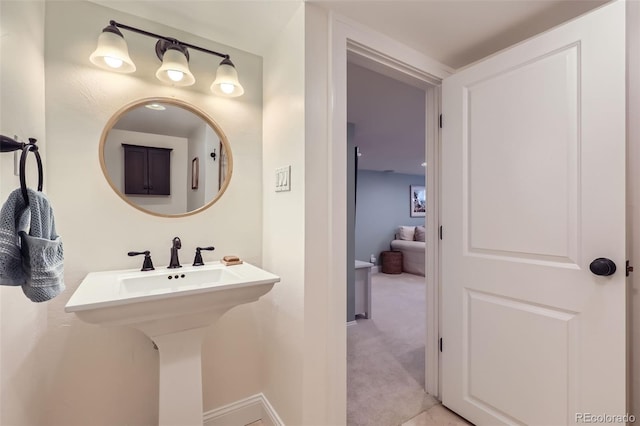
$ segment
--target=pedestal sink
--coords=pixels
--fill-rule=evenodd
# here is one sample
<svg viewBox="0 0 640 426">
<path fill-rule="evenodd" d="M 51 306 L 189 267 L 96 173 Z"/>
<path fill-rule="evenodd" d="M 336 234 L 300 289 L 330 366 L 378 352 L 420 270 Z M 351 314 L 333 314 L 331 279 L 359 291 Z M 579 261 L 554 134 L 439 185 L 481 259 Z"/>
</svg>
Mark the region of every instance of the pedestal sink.
<svg viewBox="0 0 640 426">
<path fill-rule="evenodd" d="M 207 326 L 211 325 L 223 314 L 234 306 L 255 301 L 268 292 L 280 278 L 275 275 L 247 263 L 231 266 L 215 262 L 208 265 L 195 267 L 187 266 L 176 269 L 159 268 L 153 271 L 123 270 L 88 273 L 65 307 L 65 311 L 74 313 L 85 322 L 107 326 L 128 326 L 140 330 L 152 339 L 158 346 L 160 357 L 159 426 L 178 425 L 202 425 L 203 419 L 201 363 L 201 345 Z"/>
</svg>

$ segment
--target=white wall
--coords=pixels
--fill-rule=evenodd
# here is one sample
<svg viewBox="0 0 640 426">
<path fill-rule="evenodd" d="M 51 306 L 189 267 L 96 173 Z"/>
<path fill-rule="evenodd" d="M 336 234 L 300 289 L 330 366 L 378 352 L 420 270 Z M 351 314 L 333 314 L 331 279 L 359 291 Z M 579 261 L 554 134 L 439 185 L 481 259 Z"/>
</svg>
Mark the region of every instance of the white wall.
<svg viewBox="0 0 640 426">
<path fill-rule="evenodd" d="M 46 425 L 109 425 L 124 424 L 149 425 L 157 423 L 158 355 L 142 332 L 120 328 L 104 328 L 82 323 L 73 314 L 64 314 L 63 307 L 88 271 L 140 267 L 141 259 L 127 257 L 126 252 L 133 249 L 150 249 L 156 266 L 167 265 L 171 239 L 179 235 L 182 240 L 181 261 L 186 264 L 192 262 L 195 246 L 214 245 L 217 251 L 204 253 L 205 262 L 232 253 L 241 255 L 246 261 L 260 265 L 262 257 L 262 207 L 259 202 L 247 208 L 246 199 L 260 200 L 262 191 L 262 61 L 259 57 L 170 28 L 86 2 L 47 2 L 46 13 L 46 137 L 48 144 L 48 189 L 55 208 L 58 230 L 65 244 L 65 279 L 67 291 L 50 303 L 47 333 L 37 343 L 46 361 L 42 368 L 47 372 L 39 381 L 47 396 L 38 407 L 46 416 Z M 109 118 L 125 104 L 151 96 L 175 97 L 195 105 L 214 118 L 229 138 L 234 159 L 234 173 L 226 193 L 214 206 L 196 215 L 170 219 L 147 215 L 129 206 L 112 191 L 101 172 L 98 153 L 100 135 Z M 125 31 L 131 55 L 138 68 L 134 74 L 122 75 L 94 68 L 88 60 L 101 30 L 111 19 L 217 50 L 230 53 L 246 91 L 242 98 L 224 99 L 210 95 L 209 88 L 213 75 L 210 56 L 194 52 L 191 56 L 190 67 L 198 81 L 189 88 L 171 88 L 157 81 L 154 75 L 159 63 L 153 51 L 154 40 Z M 204 409 L 209 410 L 261 391 L 261 348 L 258 343 L 260 322 L 257 304 L 238 307 L 230 311 L 212 328 L 203 346 L 203 375 Z"/>
<path fill-rule="evenodd" d="M 30 137 L 37 138 L 45 170 L 44 183 L 46 192 L 50 175 L 47 171 L 48 160 L 46 155 L 44 87 L 44 2 L 10 2 L 2 1 L 0 8 L 0 134 L 13 138 L 15 134 L 24 142 Z M 10 287 L 0 286 L 0 425 L 38 425 L 43 423 L 43 411 L 34 407 L 34 401 L 43 401 L 47 397 L 42 385 L 43 371 L 41 349 L 41 340 L 47 328 L 47 305 L 33 303 L 26 298 L 20 287 Z M 4 201 L 11 191 L 19 186 L 19 179 L 13 175 L 13 153 L 2 153 L 0 157 L 0 203 Z M 27 183 L 34 188 L 38 179 L 33 154 L 29 154 L 27 164 L 28 172 Z"/>
<path fill-rule="evenodd" d="M 187 211 L 192 211 L 202 206 L 204 201 L 204 181 L 203 177 L 205 170 L 206 159 L 203 160 L 204 146 L 206 138 L 206 131 L 207 125 L 203 124 L 192 131 L 188 138 L 188 148 L 187 159 L 189 166 L 186 171 L 185 177 L 188 185 L 185 190 L 187 195 Z M 197 157 L 199 158 L 199 162 L 205 162 L 198 165 L 198 189 L 192 189 L 192 160 Z"/>
<path fill-rule="evenodd" d="M 110 177 L 116 188 L 133 203 L 145 209 L 161 214 L 180 214 L 193 209 L 187 209 L 187 195 L 191 188 L 190 169 L 191 164 L 187 157 L 189 142 L 186 138 L 115 129 L 110 129 L 105 144 L 104 155 L 105 163 Z M 171 176 L 170 186 L 171 196 L 140 196 L 124 194 L 124 152 L 123 143 L 142 146 L 148 146 L 172 149 L 170 156 L 171 160 Z"/>
<path fill-rule="evenodd" d="M 303 425 L 303 364 L 308 353 L 304 351 L 304 327 L 305 255 L 304 251 L 305 231 L 305 178 L 304 53 L 304 6 L 301 5 L 264 58 L 264 87 L 263 198 L 263 264 L 265 268 L 280 276 L 281 280 L 261 302 L 264 325 L 264 393 L 286 424 Z M 274 179 L 275 168 L 291 165 L 291 192 L 275 192 Z"/>
<path fill-rule="evenodd" d="M 287 425 L 338 425 L 346 423 L 346 331 L 344 313 L 346 302 L 344 279 L 346 275 L 345 264 L 342 283 L 330 284 L 331 261 L 343 259 L 347 249 L 331 251 L 331 215 L 335 206 L 330 203 L 328 185 L 330 179 L 328 110 L 329 102 L 328 81 L 329 21 L 327 11 L 305 2 L 282 31 L 264 60 L 264 194 L 263 245 L 264 267 L 281 276 L 282 280 L 263 300 L 266 357 L 264 393 Z M 274 192 L 274 168 L 291 164 L 291 192 Z M 346 175 L 346 164 L 337 164 L 337 175 Z M 342 214 L 342 239 L 346 233 L 346 217 Z"/>
<path fill-rule="evenodd" d="M 305 424 L 340 425 L 346 423 L 346 333 L 345 318 L 346 296 L 346 235 L 347 231 L 346 214 L 346 145 L 333 146 L 330 125 L 329 106 L 340 108 L 344 107 L 345 117 L 338 130 L 346 140 L 346 105 L 337 106 L 329 85 L 330 47 L 330 25 L 327 11 L 317 6 L 306 4 L 305 27 L 305 139 L 306 190 L 305 207 L 305 252 L 307 260 L 305 267 L 305 379 L 304 388 Z M 335 179 L 342 180 L 344 191 L 338 200 L 331 200 L 331 184 Z M 340 150 L 342 162 L 332 162 L 336 150 Z M 339 245 L 334 244 L 336 239 L 341 240 Z"/>
<path fill-rule="evenodd" d="M 188 159 L 189 163 L 188 178 L 188 210 L 192 211 L 201 207 L 206 203 L 213 199 L 219 193 L 220 139 L 216 132 L 208 125 L 204 123 L 189 135 L 189 146 Z M 191 189 L 191 162 L 195 157 L 199 157 L 199 184 L 198 189 Z M 211 156 L 215 149 L 216 156 L 215 161 Z"/>
<path fill-rule="evenodd" d="M 628 296 L 630 303 L 630 363 L 630 410 L 636 417 L 640 416 L 640 280 L 637 276 L 640 272 L 640 118 L 640 1 L 628 1 L 627 6 L 627 112 L 628 174 L 627 200 L 628 216 L 628 245 L 630 253 L 631 264 L 636 267 L 636 271 L 630 275 Z"/>
<path fill-rule="evenodd" d="M 197 209 L 216 197 L 219 191 L 220 154 L 219 153 L 220 140 L 218 134 L 208 125 L 204 123 L 197 128 L 189 138 L 189 153 L 188 157 L 190 162 L 197 156 L 199 159 L 199 184 L 198 189 L 191 189 L 191 167 L 189 170 L 188 184 L 189 192 L 188 203 L 189 211 Z M 215 161 L 211 156 L 215 149 L 216 156 Z"/>
<path fill-rule="evenodd" d="M 207 200 L 213 199 L 219 191 L 219 176 L 221 160 L 220 149 L 220 138 L 211 127 L 205 125 L 205 141 L 203 147 L 202 157 L 206 167 L 203 168 L 204 174 L 203 178 L 204 184 L 203 203 Z M 216 155 L 216 159 L 215 160 L 209 155 L 215 151 Z"/>
</svg>

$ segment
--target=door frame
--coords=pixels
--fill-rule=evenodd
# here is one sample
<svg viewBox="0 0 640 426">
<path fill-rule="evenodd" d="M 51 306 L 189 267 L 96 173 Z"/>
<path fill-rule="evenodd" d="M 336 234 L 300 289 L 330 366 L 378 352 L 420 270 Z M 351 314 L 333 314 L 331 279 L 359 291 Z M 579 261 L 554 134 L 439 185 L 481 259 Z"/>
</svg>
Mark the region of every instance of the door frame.
<svg viewBox="0 0 640 426">
<path fill-rule="evenodd" d="M 425 151 L 428 163 L 425 183 L 427 188 L 426 235 L 426 307 L 425 366 L 425 390 L 439 399 L 440 379 L 439 375 L 440 283 L 439 215 L 440 211 L 440 130 L 438 123 L 440 112 L 440 86 L 442 79 L 452 74 L 454 70 L 388 37 L 343 16 L 330 12 L 329 83 L 330 102 L 328 114 L 331 140 L 329 147 L 330 170 L 346 162 L 346 145 L 347 57 L 368 62 L 369 68 L 400 80 L 422 86 L 426 93 L 426 132 Z M 346 247 L 346 230 L 342 228 L 346 217 L 346 177 L 344 173 L 330 173 L 330 202 L 332 206 L 330 226 L 330 248 L 335 253 Z M 349 265 L 341 265 L 331 262 L 330 279 L 333 295 L 346 291 L 344 272 Z"/>
</svg>

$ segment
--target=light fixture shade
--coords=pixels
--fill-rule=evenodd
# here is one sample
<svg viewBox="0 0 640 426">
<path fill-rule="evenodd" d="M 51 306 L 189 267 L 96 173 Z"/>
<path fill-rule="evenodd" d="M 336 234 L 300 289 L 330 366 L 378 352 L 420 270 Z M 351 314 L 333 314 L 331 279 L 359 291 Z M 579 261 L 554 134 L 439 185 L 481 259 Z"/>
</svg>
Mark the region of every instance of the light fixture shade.
<svg viewBox="0 0 640 426">
<path fill-rule="evenodd" d="M 189 86 L 195 84 L 195 78 L 189 69 L 187 58 L 183 52 L 176 48 L 170 47 L 164 52 L 162 65 L 159 68 L 156 73 L 156 77 L 161 81 L 177 86 Z"/>
<path fill-rule="evenodd" d="M 240 96 L 244 93 L 244 89 L 238 79 L 238 75 L 234 65 L 227 57 L 220 64 L 217 70 L 215 79 L 211 86 L 211 90 L 214 94 L 229 97 L 236 97 Z"/>
<path fill-rule="evenodd" d="M 95 65 L 101 68 L 122 73 L 133 73 L 137 68 L 129 56 L 127 44 L 119 30 L 115 26 L 111 25 L 102 30 L 104 31 L 99 36 L 97 48 L 90 56 L 90 61 Z"/>
</svg>

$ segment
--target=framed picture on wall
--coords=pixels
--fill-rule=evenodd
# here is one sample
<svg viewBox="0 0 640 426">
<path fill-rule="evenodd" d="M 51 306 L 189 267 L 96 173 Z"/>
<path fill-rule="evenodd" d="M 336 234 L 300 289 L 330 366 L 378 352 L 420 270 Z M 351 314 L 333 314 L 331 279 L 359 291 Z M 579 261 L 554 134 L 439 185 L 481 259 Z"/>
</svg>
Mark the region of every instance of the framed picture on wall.
<svg viewBox="0 0 640 426">
<path fill-rule="evenodd" d="M 410 217 L 424 217 L 426 210 L 426 192 L 424 186 L 410 185 Z"/>
<path fill-rule="evenodd" d="M 191 180 L 192 180 L 191 184 L 191 188 L 194 189 L 198 189 L 199 183 L 199 159 L 200 158 L 196 157 L 192 160 Z"/>
</svg>

